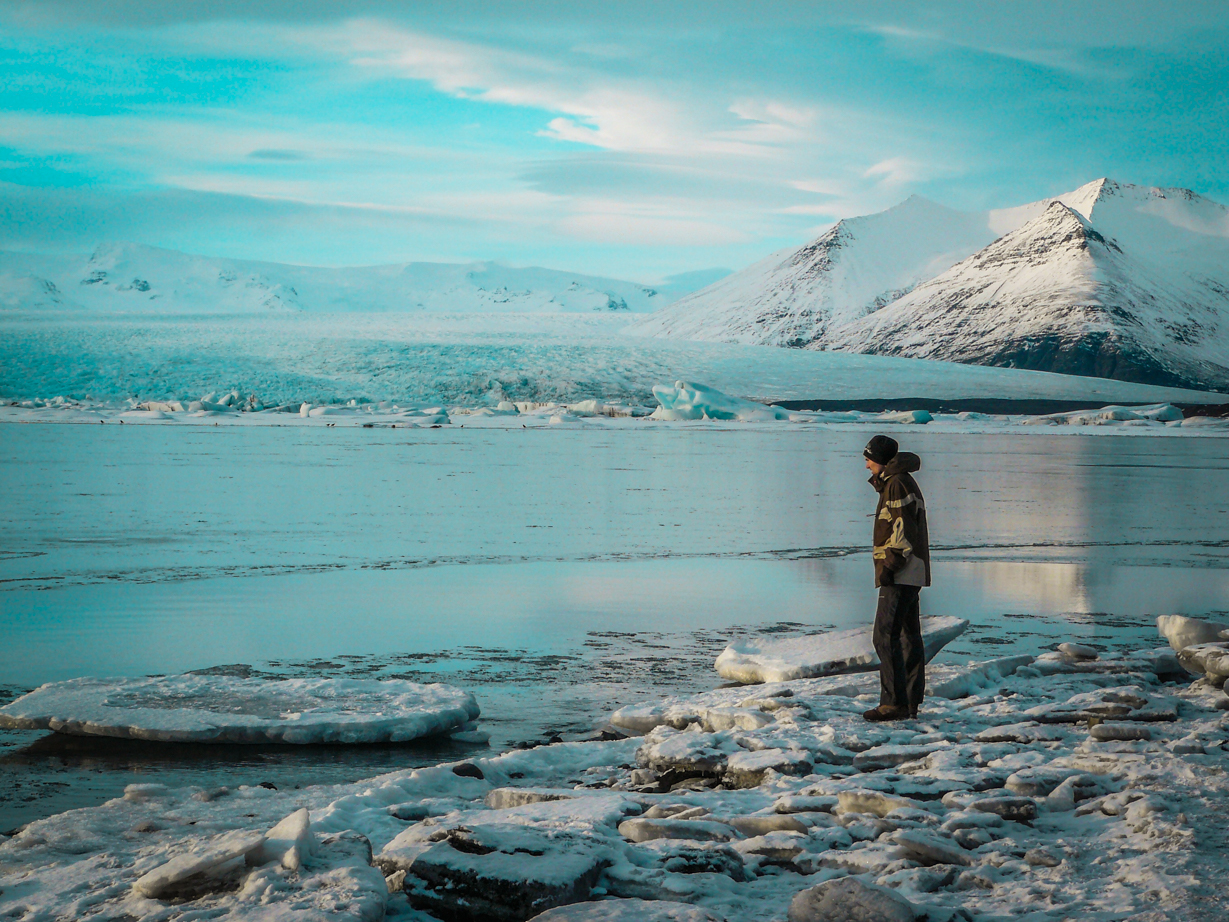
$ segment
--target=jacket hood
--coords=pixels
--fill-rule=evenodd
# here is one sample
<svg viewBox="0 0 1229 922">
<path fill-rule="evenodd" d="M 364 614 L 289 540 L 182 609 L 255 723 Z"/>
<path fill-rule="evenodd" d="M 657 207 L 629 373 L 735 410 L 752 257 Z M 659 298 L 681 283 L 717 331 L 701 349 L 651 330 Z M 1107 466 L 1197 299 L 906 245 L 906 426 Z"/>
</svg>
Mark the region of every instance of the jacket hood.
<svg viewBox="0 0 1229 922">
<path fill-rule="evenodd" d="M 882 476 L 887 477 L 903 473 L 912 473 L 920 470 L 921 466 L 920 456 L 910 452 L 900 452 L 884 467 Z"/>
</svg>

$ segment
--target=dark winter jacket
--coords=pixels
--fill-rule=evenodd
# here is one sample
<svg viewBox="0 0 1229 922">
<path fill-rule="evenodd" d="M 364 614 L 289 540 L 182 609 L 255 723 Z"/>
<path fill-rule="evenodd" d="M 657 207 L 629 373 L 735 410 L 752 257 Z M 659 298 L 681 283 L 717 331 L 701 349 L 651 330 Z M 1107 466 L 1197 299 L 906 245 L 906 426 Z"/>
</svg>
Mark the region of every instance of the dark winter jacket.
<svg viewBox="0 0 1229 922">
<path fill-rule="evenodd" d="M 920 469 L 922 463 L 916 454 L 900 452 L 886 465 L 880 474 L 872 476 L 869 481 L 879 494 L 873 533 L 873 552 L 876 586 L 881 586 L 883 570 L 891 571 L 893 584 L 925 587 L 931 583 L 927 522 L 924 498 L 912 474 Z"/>
</svg>

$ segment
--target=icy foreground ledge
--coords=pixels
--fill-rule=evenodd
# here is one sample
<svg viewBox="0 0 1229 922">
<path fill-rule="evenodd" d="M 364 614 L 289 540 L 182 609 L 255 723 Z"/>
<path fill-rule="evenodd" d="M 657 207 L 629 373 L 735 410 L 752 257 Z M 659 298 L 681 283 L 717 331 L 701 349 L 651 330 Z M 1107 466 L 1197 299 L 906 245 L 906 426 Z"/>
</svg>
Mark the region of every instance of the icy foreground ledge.
<svg viewBox="0 0 1229 922">
<path fill-rule="evenodd" d="M 48 729 L 72 735 L 104 736 L 170 742 L 281 743 L 301 744 L 401 742 L 461 728 L 478 717 L 480 709 L 471 693 L 444 684 L 422 684 L 401 680 L 303 679 L 276 680 L 188 674 L 152 678 L 116 679 L 84 678 L 44 685 L 0 709 L 0 729 Z"/>
<path fill-rule="evenodd" d="M 1229 697 L 1203 678 L 1191 684 L 1165 648 L 1109 653 L 1071 642 L 1051 653 L 929 668 L 932 689 L 918 719 L 870 725 L 860 715 L 877 697 L 877 678 L 870 674 L 799 680 L 751 689 L 731 687 L 630 706 L 647 717 L 644 737 L 551 745 L 398 772 L 348 785 L 275 790 L 258 787 L 171 790 L 156 784 L 133 785 L 109 803 L 36 821 L 0 843 L 0 917 L 18 919 L 120 919 L 351 922 L 448 920 L 454 922 L 807 922 L 845 919 L 911 922 L 1002 922 L 1006 920 L 1221 920 L 1229 916 L 1221 819 L 1229 793 Z"/>
<path fill-rule="evenodd" d="M 731 644 L 716 658 L 715 669 L 722 677 L 745 684 L 777 682 L 872 670 L 880 664 L 872 642 L 872 626 L 785 639 L 744 639 Z M 968 620 L 939 616 L 921 618 L 927 663 L 945 646 L 968 628 Z"/>
</svg>

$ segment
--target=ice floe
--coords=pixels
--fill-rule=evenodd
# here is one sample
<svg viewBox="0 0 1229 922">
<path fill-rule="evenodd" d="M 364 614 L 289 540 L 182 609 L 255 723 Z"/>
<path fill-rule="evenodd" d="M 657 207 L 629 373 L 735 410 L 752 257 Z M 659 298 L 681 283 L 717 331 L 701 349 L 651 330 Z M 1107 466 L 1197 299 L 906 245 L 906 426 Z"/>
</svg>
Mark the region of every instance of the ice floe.
<svg viewBox="0 0 1229 922">
<path fill-rule="evenodd" d="M 715 669 L 722 677 L 746 684 L 785 681 L 876 669 L 879 662 L 872 640 L 872 628 L 867 626 L 843 631 L 781 639 L 749 638 L 733 642 L 716 658 Z M 948 643 L 967 629 L 969 621 L 952 617 L 932 616 L 922 618 L 922 634 L 928 663 Z"/>
<path fill-rule="evenodd" d="M 1214 642 L 1222 638 L 1225 631 L 1229 630 L 1229 625 L 1214 623 L 1198 619 L 1177 615 L 1162 615 L 1157 618 L 1158 632 L 1167 640 L 1174 651 L 1179 652 L 1192 645 Z"/>
<path fill-rule="evenodd" d="M 14 729 L 50 729 L 61 733 L 161 741 L 251 743 L 351 743 L 398 742 L 469 727 L 480 711 L 471 693 L 444 684 L 422 684 L 401 680 L 307 679 L 277 680 L 189 674 L 147 678 L 77 679 L 44 685 L 0 709 L 0 727 Z"/>
</svg>

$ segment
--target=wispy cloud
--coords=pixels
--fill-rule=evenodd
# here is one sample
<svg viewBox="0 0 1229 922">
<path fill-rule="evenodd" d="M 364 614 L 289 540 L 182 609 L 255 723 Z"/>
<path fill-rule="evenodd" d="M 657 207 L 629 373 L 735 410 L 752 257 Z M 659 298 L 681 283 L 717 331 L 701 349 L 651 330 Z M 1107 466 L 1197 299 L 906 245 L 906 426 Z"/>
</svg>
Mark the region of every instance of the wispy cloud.
<svg viewBox="0 0 1229 922">
<path fill-rule="evenodd" d="M 974 38 L 961 36 L 958 32 L 936 28 L 928 29 L 881 23 L 863 23 L 860 27 L 865 31 L 896 42 L 901 46 L 926 55 L 938 57 L 955 49 L 979 55 L 1014 61 L 1039 68 L 1090 79 L 1124 79 L 1129 75 L 1122 66 L 1109 66 L 1091 57 L 1089 47 L 1078 43 L 1056 41 L 1052 43 L 1012 44 L 1005 41 L 979 41 Z"/>
<path fill-rule="evenodd" d="M 1145 7 L 1123 0 L 1115 17 L 1093 4 L 862 3 L 843 20 L 828 6 L 714 3 L 700 19 L 675 6 L 640 16 L 619 5 L 545 16 L 540 7 L 470 4 L 462 11 L 381 0 L 111 5 L 70 0 L 0 6 L 0 169 L 0 179 L 25 188 L 27 242 L 62 232 L 69 194 L 95 203 L 79 234 L 131 230 L 150 243 L 182 242 L 197 207 L 200 249 L 232 246 L 236 226 L 261 227 L 246 238 L 264 257 L 303 261 L 328 249 L 344 226 L 348 251 L 418 258 L 493 256 L 642 278 L 710 265 L 744 265 L 841 217 L 881 210 L 916 192 L 958 206 L 1014 205 L 1109 172 L 1134 181 L 1196 186 L 1215 195 L 1226 184 L 1216 167 L 1229 153 L 1220 125 L 1229 117 L 1220 87 L 1229 75 L 1219 44 L 1229 11 L 1180 6 L 1150 28 Z M 144 209 L 140 223 L 120 218 L 124 195 Z"/>
</svg>

